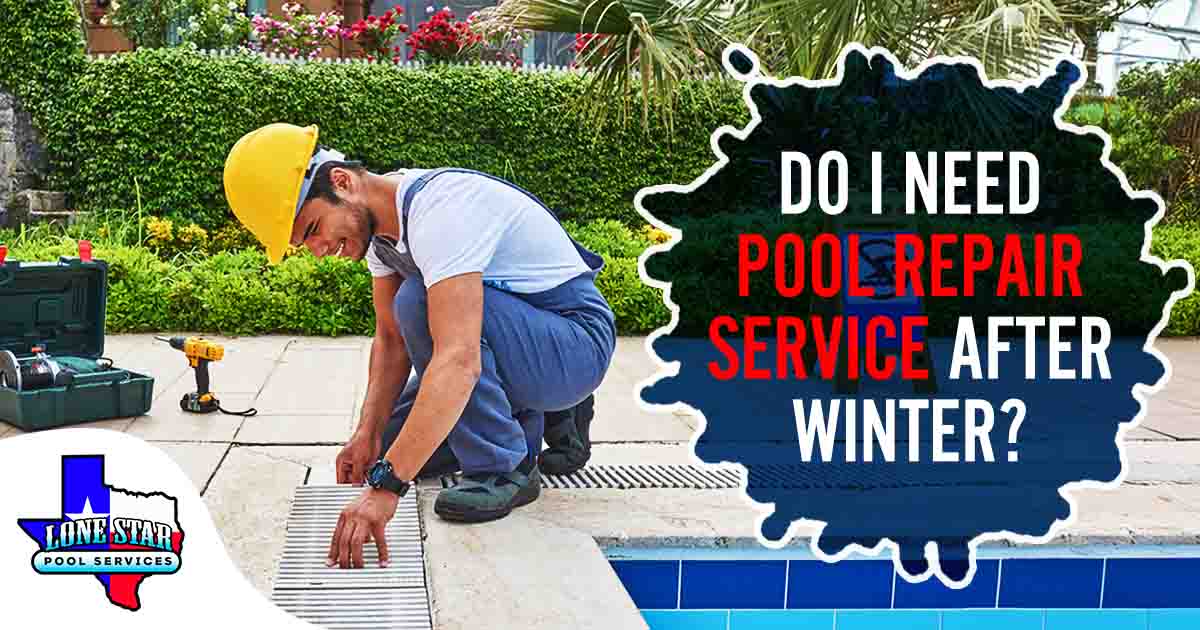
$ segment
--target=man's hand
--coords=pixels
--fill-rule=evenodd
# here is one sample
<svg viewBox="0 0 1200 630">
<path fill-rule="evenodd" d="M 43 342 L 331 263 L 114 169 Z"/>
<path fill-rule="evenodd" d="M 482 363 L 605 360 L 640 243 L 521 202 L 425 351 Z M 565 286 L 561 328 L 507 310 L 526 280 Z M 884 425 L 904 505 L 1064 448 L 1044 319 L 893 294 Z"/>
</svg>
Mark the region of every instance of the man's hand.
<svg viewBox="0 0 1200 630">
<path fill-rule="evenodd" d="M 336 458 L 337 484 L 352 484 L 356 486 L 363 486 L 367 472 L 378 459 L 381 446 L 379 437 L 369 432 L 356 431 Z"/>
<path fill-rule="evenodd" d="M 386 568 L 389 563 L 389 554 L 385 536 L 385 530 L 388 523 L 394 517 L 400 497 L 394 493 L 384 490 L 369 488 L 343 510 L 334 533 L 327 561 L 327 567 L 354 568 L 364 568 L 363 547 L 368 540 L 373 539 L 378 550 L 380 568 Z"/>
</svg>

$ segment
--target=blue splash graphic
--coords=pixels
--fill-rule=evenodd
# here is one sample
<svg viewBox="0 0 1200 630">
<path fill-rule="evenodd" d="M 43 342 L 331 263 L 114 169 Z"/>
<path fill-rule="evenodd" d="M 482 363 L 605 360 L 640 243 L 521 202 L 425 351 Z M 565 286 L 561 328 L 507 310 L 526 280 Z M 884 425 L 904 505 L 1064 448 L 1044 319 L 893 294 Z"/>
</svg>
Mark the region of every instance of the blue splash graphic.
<svg viewBox="0 0 1200 630">
<path fill-rule="evenodd" d="M 1053 73 L 1022 87 L 986 83 L 974 62 L 933 63 L 904 75 L 887 52 L 851 46 L 843 54 L 837 79 L 825 82 L 767 80 L 755 76 L 756 61 L 740 48 L 726 54 L 727 70 L 746 85 L 746 100 L 756 118 L 746 129 L 720 129 L 712 140 L 718 163 L 689 186 L 657 186 L 638 195 L 639 211 L 676 233 L 676 240 L 644 257 L 644 278 L 663 289 L 678 314 L 674 326 L 653 341 L 653 353 L 679 370 L 645 387 L 640 394 L 648 405 L 684 405 L 704 415 L 694 454 L 706 464 L 736 463 L 746 467 L 746 497 L 773 510 L 761 523 L 761 538 L 768 543 L 785 543 L 802 520 L 822 522 L 812 550 L 829 560 L 852 550 L 892 550 L 901 575 L 912 582 L 936 577 L 951 587 L 965 587 L 975 572 L 975 546 L 986 539 L 1045 543 L 1075 517 L 1065 486 L 1117 482 L 1124 472 L 1119 435 L 1141 417 L 1141 401 L 1163 384 L 1168 367 L 1147 345 L 1162 327 L 1171 304 L 1192 290 L 1192 271 L 1185 263 L 1142 259 L 1144 240 L 1164 209 L 1156 194 L 1134 193 L 1107 160 L 1106 139 L 1098 130 L 1069 128 L 1058 119 L 1083 79 L 1079 66 L 1063 60 Z M 829 150 L 847 156 L 850 189 L 869 199 L 871 152 L 883 153 L 885 191 L 904 193 L 904 154 L 955 151 L 1029 152 L 1039 160 L 1040 204 L 1029 215 L 927 215 L 919 204 L 914 234 L 987 234 L 1000 247 L 1006 234 L 1020 234 L 1030 275 L 1035 265 L 1033 234 L 1071 234 L 1082 244 L 1079 297 L 996 297 L 997 267 L 977 275 L 975 297 L 924 297 L 914 308 L 928 317 L 928 327 L 915 333 L 930 349 L 932 381 L 858 379 L 854 384 L 821 377 L 808 348 L 803 358 L 809 378 L 775 377 L 793 368 L 792 359 L 778 359 L 781 332 L 774 323 L 777 316 L 825 317 L 824 304 L 804 294 L 786 299 L 774 291 L 775 262 L 750 277 L 748 295 L 739 295 L 739 234 L 760 234 L 771 244 L 782 234 L 798 234 L 806 242 L 832 228 L 816 203 L 804 214 L 781 214 L 783 152 L 804 152 L 814 165 Z M 1103 317 L 1111 328 L 1103 377 L 1097 356 L 1085 354 L 1079 328 L 1062 332 L 1067 346 L 1052 354 L 1045 325 L 1028 340 L 1020 327 L 1008 327 L 994 340 L 987 335 L 987 316 Z M 959 318 L 973 318 L 984 374 L 949 376 Z M 840 405 L 840 424 L 822 453 L 820 439 L 806 440 L 812 402 Z M 767 317 L 747 349 L 743 330 L 724 335 L 725 353 L 710 338 L 710 323 L 724 314 L 741 323 L 751 316 Z M 893 451 L 865 438 L 865 409 L 889 410 L 891 422 L 874 427 L 892 437 Z M 1009 182 L 1026 191 L 1031 182 L 1002 171 L 993 201 L 1008 204 Z M 840 308 L 865 315 L 907 309 L 894 303 L 885 308 L 846 300 Z M 870 204 L 851 202 L 839 219 L 844 226 L 870 214 Z M 733 378 L 715 378 L 709 366 L 729 366 L 732 353 L 743 363 Z M 967 171 L 959 203 L 975 205 L 976 175 Z M 769 377 L 748 378 L 745 363 L 749 355 Z M 1075 372 L 1071 379 L 1049 379 L 1052 364 Z M 989 421 L 986 441 L 966 429 Z M 900 399 L 924 408 L 914 413 L 896 405 Z M 795 261 L 780 266 L 785 277 L 795 272 Z M 814 446 L 806 461 L 801 448 L 806 441 Z M 1033 379 L 1026 376 L 1027 358 L 1036 369 Z M 855 422 L 847 423 L 846 408 L 855 409 Z M 957 266 L 945 276 L 962 280 Z M 935 431 L 935 407 L 943 429 Z"/>
</svg>

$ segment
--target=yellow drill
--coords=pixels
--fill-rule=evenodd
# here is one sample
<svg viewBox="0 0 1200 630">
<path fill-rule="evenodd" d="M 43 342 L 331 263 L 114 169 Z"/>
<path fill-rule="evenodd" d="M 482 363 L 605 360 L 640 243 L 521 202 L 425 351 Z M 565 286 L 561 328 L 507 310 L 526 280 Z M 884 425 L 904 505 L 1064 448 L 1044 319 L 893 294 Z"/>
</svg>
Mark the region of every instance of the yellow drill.
<svg viewBox="0 0 1200 630">
<path fill-rule="evenodd" d="M 183 352 L 195 372 L 197 391 L 185 395 L 180 402 L 181 410 L 193 413 L 210 413 L 221 410 L 219 401 L 209 390 L 210 382 L 208 366 L 210 362 L 224 359 L 224 348 L 220 344 L 197 337 L 155 337 L 155 339 L 166 342 L 172 347 Z"/>
</svg>

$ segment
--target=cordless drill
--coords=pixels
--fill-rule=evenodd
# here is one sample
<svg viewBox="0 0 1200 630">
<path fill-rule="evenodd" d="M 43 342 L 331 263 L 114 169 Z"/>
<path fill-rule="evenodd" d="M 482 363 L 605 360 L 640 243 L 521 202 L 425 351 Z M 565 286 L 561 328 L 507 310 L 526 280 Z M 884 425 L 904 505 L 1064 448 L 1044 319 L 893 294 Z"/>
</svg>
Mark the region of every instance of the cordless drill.
<svg viewBox="0 0 1200 630">
<path fill-rule="evenodd" d="M 218 344 L 198 337 L 177 337 L 154 337 L 158 340 L 166 342 L 172 347 L 183 352 L 195 373 L 197 391 L 184 395 L 180 402 L 181 409 L 187 412 L 204 414 L 220 411 L 220 402 L 209 390 L 210 382 L 208 366 L 210 362 L 222 360 L 224 356 L 224 347 Z"/>
</svg>

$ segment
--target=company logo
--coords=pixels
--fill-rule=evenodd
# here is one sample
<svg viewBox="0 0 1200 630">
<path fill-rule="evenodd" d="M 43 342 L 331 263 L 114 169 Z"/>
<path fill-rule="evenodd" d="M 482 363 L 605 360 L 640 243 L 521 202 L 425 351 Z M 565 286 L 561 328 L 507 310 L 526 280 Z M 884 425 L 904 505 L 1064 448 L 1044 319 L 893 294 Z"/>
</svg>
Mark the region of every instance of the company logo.
<svg viewBox="0 0 1200 630">
<path fill-rule="evenodd" d="M 134 611 L 141 607 L 138 591 L 143 580 L 150 575 L 175 574 L 180 568 L 184 533 L 178 522 L 177 499 L 160 492 L 142 493 L 105 484 L 104 455 L 62 457 L 61 517 L 18 519 L 18 524 L 40 547 L 30 560 L 34 570 L 43 575 L 92 575 L 102 584 L 109 601 L 116 606 Z"/>
</svg>

